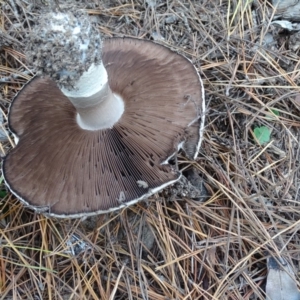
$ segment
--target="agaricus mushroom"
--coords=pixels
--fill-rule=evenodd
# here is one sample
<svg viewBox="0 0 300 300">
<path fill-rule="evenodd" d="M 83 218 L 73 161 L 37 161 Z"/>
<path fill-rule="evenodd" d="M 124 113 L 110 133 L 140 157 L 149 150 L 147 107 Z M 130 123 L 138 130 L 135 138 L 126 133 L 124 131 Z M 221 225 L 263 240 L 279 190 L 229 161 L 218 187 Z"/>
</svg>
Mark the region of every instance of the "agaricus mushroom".
<svg viewBox="0 0 300 300">
<path fill-rule="evenodd" d="M 89 22 L 88 17 L 82 12 L 44 14 L 29 38 L 28 53 L 40 76 L 34 77 L 14 98 L 9 111 L 9 128 L 19 141 L 14 149 L 9 152 L 3 163 L 3 174 L 7 185 L 13 193 L 27 205 L 39 212 L 58 217 L 80 217 L 116 210 L 146 198 L 178 180 L 181 175 L 167 162 L 181 147 L 188 158 L 196 158 L 200 145 L 204 120 L 204 94 L 201 80 L 194 66 L 184 57 L 161 45 L 148 41 L 131 38 L 110 38 L 102 42 L 98 33 Z"/>
</svg>

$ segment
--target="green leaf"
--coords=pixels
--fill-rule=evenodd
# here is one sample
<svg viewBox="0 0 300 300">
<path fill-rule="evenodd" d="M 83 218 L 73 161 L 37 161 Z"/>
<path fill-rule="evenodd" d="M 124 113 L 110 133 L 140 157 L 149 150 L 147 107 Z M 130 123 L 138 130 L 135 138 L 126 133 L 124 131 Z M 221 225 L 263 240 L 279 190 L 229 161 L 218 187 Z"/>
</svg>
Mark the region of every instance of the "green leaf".
<svg viewBox="0 0 300 300">
<path fill-rule="evenodd" d="M 269 142 L 270 140 L 270 136 L 271 132 L 269 128 L 265 126 L 260 126 L 262 127 L 257 127 L 254 129 L 254 133 L 255 137 L 259 144 L 263 144 Z"/>
<path fill-rule="evenodd" d="M 271 111 L 266 112 L 266 118 L 269 120 L 276 120 L 276 117 L 274 116 L 279 116 L 279 111 L 276 109 L 272 108 Z"/>
<path fill-rule="evenodd" d="M 0 198 L 4 198 L 7 194 L 7 191 L 0 191 Z"/>
<path fill-rule="evenodd" d="M 276 109 L 271 109 L 272 113 L 277 116 L 279 116 L 279 111 Z"/>
</svg>

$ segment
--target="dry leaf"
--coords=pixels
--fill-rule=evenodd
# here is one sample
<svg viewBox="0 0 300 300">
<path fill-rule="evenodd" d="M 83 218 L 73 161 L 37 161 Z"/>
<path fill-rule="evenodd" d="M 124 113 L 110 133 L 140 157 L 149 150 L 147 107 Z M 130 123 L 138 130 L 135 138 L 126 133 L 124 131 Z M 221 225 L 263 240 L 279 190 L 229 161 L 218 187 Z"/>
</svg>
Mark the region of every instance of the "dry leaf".
<svg viewBox="0 0 300 300">
<path fill-rule="evenodd" d="M 300 94 L 297 94 L 294 100 L 293 101 L 293 102 L 298 109 L 300 109 Z"/>
<path fill-rule="evenodd" d="M 285 259 L 281 258 L 276 258 L 270 257 L 267 262 L 268 272 L 266 290 L 267 300 L 300 300 L 300 294 L 298 289 L 297 284 L 293 270 L 291 266 Z"/>
</svg>

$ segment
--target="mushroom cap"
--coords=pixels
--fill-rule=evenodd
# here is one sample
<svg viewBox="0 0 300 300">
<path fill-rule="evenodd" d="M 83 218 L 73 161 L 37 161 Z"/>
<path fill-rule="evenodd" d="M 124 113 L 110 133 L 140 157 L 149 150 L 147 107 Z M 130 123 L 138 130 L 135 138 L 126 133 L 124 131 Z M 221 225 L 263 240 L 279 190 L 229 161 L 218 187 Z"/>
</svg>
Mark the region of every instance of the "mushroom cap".
<svg viewBox="0 0 300 300">
<path fill-rule="evenodd" d="M 204 100 L 202 83 L 194 66 L 184 57 L 161 45 L 152 42 L 130 38 L 113 38 L 105 40 L 103 48 L 103 62 L 108 73 L 110 89 L 124 100 L 125 110 L 119 121 L 110 129 L 91 131 L 81 129 L 76 122 L 76 110 L 68 99 L 50 78 L 35 77 L 17 94 L 11 105 L 9 113 L 9 126 L 11 131 L 20 138 L 17 146 L 8 153 L 3 162 L 3 174 L 6 183 L 13 193 L 25 203 L 37 211 L 51 216 L 62 217 L 78 217 L 102 213 L 118 209 L 146 198 L 178 180 L 181 174 L 167 164 L 167 160 L 172 157 L 182 146 L 188 157 L 195 157 L 199 149 L 204 119 Z"/>
</svg>

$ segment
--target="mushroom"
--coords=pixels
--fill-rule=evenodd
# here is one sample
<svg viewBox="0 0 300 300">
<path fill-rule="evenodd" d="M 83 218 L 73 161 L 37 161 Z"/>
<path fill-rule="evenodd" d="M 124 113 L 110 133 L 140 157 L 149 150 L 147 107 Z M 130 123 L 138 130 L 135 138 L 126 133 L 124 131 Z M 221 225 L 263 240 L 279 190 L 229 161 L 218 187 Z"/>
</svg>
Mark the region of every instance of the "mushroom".
<svg viewBox="0 0 300 300">
<path fill-rule="evenodd" d="M 90 24 L 87 16 L 83 12 L 45 13 L 31 33 L 27 54 L 37 70 L 38 75 L 25 85 L 12 101 L 8 116 L 10 130 L 18 139 L 17 146 L 8 153 L 3 162 L 3 173 L 5 181 L 11 192 L 23 202 L 38 212 L 57 217 L 78 217 L 99 214 L 119 209 L 144 199 L 179 180 L 182 174 L 167 162 L 182 148 L 187 158 L 195 159 L 200 146 L 204 123 L 204 93 L 201 80 L 193 64 L 184 57 L 166 47 L 149 41 L 132 38 L 112 38 L 102 41 L 98 32 Z"/>
</svg>

